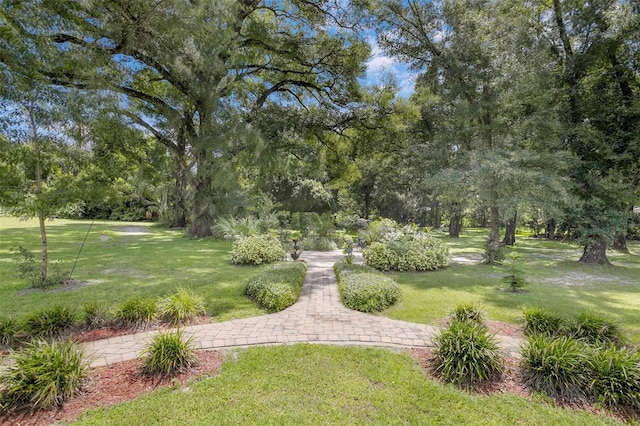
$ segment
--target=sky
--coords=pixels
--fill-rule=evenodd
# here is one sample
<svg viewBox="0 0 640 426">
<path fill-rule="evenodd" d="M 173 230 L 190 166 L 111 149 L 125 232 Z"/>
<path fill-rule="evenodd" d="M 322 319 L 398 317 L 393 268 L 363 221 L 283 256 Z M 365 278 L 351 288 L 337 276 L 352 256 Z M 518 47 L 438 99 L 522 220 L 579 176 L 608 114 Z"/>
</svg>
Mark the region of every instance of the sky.
<svg viewBox="0 0 640 426">
<path fill-rule="evenodd" d="M 393 76 L 399 88 L 398 97 L 409 98 L 414 91 L 416 74 L 410 70 L 408 64 L 402 63 L 387 55 L 380 49 L 374 36 L 369 36 L 366 40 L 371 49 L 371 56 L 367 63 L 367 68 L 366 75 L 363 81 L 365 85 L 383 85 L 389 75 Z"/>
</svg>

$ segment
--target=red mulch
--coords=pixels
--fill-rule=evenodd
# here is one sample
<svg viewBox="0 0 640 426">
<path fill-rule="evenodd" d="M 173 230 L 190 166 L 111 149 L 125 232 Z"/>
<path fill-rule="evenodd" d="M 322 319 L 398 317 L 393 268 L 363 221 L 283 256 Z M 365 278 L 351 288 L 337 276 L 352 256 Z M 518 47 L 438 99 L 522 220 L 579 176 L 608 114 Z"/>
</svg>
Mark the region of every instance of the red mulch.
<svg viewBox="0 0 640 426">
<path fill-rule="evenodd" d="M 197 355 L 199 360 L 198 365 L 187 372 L 170 377 L 158 378 L 142 374 L 141 369 L 143 361 L 139 359 L 132 360 L 92 369 L 83 392 L 59 409 L 32 413 L 24 413 L 6 418 L 0 418 L 0 425 L 33 426 L 48 425 L 57 421 L 71 421 L 87 410 L 93 408 L 106 407 L 137 398 L 144 393 L 152 391 L 162 387 L 183 387 L 193 379 L 214 376 L 222 361 L 222 353 L 215 351 L 198 351 Z"/>
</svg>

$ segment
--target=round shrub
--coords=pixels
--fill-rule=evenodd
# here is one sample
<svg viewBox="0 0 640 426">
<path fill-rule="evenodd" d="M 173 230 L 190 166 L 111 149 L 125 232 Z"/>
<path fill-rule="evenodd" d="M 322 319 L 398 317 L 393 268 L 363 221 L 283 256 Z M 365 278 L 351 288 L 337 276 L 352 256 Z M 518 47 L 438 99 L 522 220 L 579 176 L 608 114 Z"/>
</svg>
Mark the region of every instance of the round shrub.
<svg viewBox="0 0 640 426">
<path fill-rule="evenodd" d="M 548 336 L 559 336 L 564 334 L 564 319 L 558 315 L 541 308 L 533 307 L 528 307 L 523 309 L 524 321 L 524 333 L 529 336 L 538 334 Z"/>
<path fill-rule="evenodd" d="M 152 299 L 143 299 L 139 297 L 135 297 L 126 301 L 115 310 L 114 317 L 123 327 L 144 328 L 155 319 L 157 308 L 156 301 Z"/>
<path fill-rule="evenodd" d="M 55 341 L 50 343 L 43 341 L 37 341 L 29 344 L 19 351 L 12 354 L 8 366 L 0 376 L 0 389 L 2 389 L 0 397 L 3 412 L 10 412 L 16 410 L 28 409 L 32 411 L 48 409 L 59 406 L 78 392 L 83 381 L 86 377 L 88 368 L 83 359 L 83 352 L 80 346 L 72 342 L 65 342 Z"/>
<path fill-rule="evenodd" d="M 179 288 L 176 293 L 163 297 L 158 300 L 158 308 L 159 316 L 175 325 L 178 325 L 199 315 L 206 313 L 204 301 L 202 297 L 196 295 L 191 291 L 183 288 Z"/>
<path fill-rule="evenodd" d="M 427 234 L 419 233 L 409 236 L 404 236 L 396 239 L 379 242 L 374 242 L 363 250 L 363 255 L 368 265 L 380 270 L 386 271 L 390 270 L 403 271 L 418 271 L 435 270 L 443 268 L 447 266 L 450 258 L 449 250 L 445 243 Z"/>
<path fill-rule="evenodd" d="M 278 262 L 264 268 L 253 278 L 249 282 L 245 290 L 245 294 L 255 301 L 262 307 L 272 312 L 280 311 L 290 306 L 296 302 L 301 294 L 306 272 L 306 264 L 299 262 Z"/>
<path fill-rule="evenodd" d="M 260 265 L 282 260 L 285 256 L 285 252 L 280 242 L 276 237 L 269 235 L 252 235 L 237 241 L 233 244 L 231 256 L 232 263 L 237 264 Z"/>
<path fill-rule="evenodd" d="M 194 366 L 197 360 L 192 344 L 192 339 L 184 340 L 181 329 L 174 332 L 161 332 L 155 335 L 142 352 L 141 355 L 145 357 L 143 369 L 145 373 L 150 374 L 170 375 L 179 372 L 184 371 Z"/>
<path fill-rule="evenodd" d="M 43 338 L 47 339 L 59 337 L 72 327 L 75 322 L 75 315 L 67 306 L 57 305 L 50 308 L 43 309 L 28 316 L 24 319 L 23 326 L 23 330 L 28 338 Z"/>
<path fill-rule="evenodd" d="M 502 361 L 499 348 L 495 339 L 489 332 L 487 327 L 475 321 L 463 321 L 453 320 L 449 326 L 438 334 L 435 339 L 436 348 L 435 355 L 434 372 L 446 382 L 461 386 L 477 385 L 483 382 L 494 380 L 500 377 L 503 371 Z"/>
<path fill-rule="evenodd" d="M 626 348 L 619 348 L 612 346 L 597 348 L 591 357 L 589 363 L 592 376 L 590 389 L 593 395 L 602 403 L 609 407 L 626 406 L 640 409 L 640 353 Z"/>
<path fill-rule="evenodd" d="M 395 304 L 398 299 L 400 294 L 399 289 L 395 281 L 388 277 L 382 275 L 372 268 L 362 265 L 349 264 L 342 262 L 334 266 L 338 282 L 338 286 L 342 302 L 346 307 L 363 312 L 376 312 L 381 311 Z"/>
<path fill-rule="evenodd" d="M 601 317 L 585 311 L 582 311 L 576 318 L 569 321 L 567 333 L 575 338 L 583 340 L 587 343 L 594 344 L 602 344 L 606 345 L 613 344 L 620 345 L 623 341 L 622 333 L 617 325 Z"/>
<path fill-rule="evenodd" d="M 532 390 L 543 392 L 552 397 L 562 399 L 566 401 L 583 401 L 588 399 L 589 376 L 588 367 L 588 347 L 582 342 L 574 338 L 566 336 L 556 337 L 550 337 L 542 335 L 534 335 L 529 337 L 528 342 L 522 349 L 522 372 L 525 384 Z"/>
</svg>

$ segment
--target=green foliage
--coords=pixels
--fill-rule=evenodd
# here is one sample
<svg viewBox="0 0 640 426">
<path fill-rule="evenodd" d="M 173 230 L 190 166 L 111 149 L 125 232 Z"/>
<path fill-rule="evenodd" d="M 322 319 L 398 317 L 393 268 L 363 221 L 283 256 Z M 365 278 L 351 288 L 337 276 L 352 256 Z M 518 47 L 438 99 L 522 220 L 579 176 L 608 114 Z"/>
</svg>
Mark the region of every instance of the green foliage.
<svg viewBox="0 0 640 426">
<path fill-rule="evenodd" d="M 0 315 L 0 347 L 11 347 L 15 345 L 20 326 L 19 322 L 11 317 Z"/>
<path fill-rule="evenodd" d="M 295 303 L 301 294 L 307 267 L 303 262 L 278 262 L 262 269 L 247 285 L 245 290 L 245 294 L 255 301 L 262 307 L 272 312 L 280 311 Z"/>
<path fill-rule="evenodd" d="M 517 268 L 517 261 L 523 256 L 514 249 L 516 248 L 512 248 L 510 253 L 505 256 L 509 259 L 508 264 L 509 273 L 502 277 L 501 281 L 509 286 L 509 291 L 515 292 L 519 290 L 524 287 L 527 283 L 523 271 Z"/>
<path fill-rule="evenodd" d="M 55 305 L 55 306 L 41 310 L 30 315 L 24 319 L 22 328 L 28 338 L 41 338 L 48 339 L 60 337 L 74 325 L 76 319 L 73 311 L 64 305 Z"/>
<path fill-rule="evenodd" d="M 483 319 L 483 311 L 471 303 L 462 303 L 457 305 L 451 314 L 452 321 L 475 322 L 481 324 Z"/>
<path fill-rule="evenodd" d="M 174 332 L 161 332 L 153 336 L 151 341 L 140 354 L 145 357 L 143 369 L 146 373 L 151 374 L 169 375 L 186 370 L 194 366 L 197 361 L 194 350 L 192 346 L 192 339 L 184 340 L 182 330 L 178 330 Z"/>
<path fill-rule="evenodd" d="M 126 301 L 117 308 L 114 313 L 115 319 L 119 322 L 121 326 L 134 328 L 134 329 L 147 327 L 146 326 L 155 319 L 157 311 L 157 305 L 155 299 L 144 299 L 137 296 Z"/>
<path fill-rule="evenodd" d="M 269 235 L 253 235 L 244 238 L 238 241 L 234 242 L 231 254 L 231 261 L 235 264 L 241 264 L 258 265 L 275 262 L 284 259 L 285 253 L 280 242 L 276 237 Z"/>
<path fill-rule="evenodd" d="M 20 246 L 11 250 L 17 254 L 17 272 L 19 277 L 28 281 L 33 288 L 41 288 L 63 284 L 68 279 L 69 274 L 60 270 L 60 263 L 52 263 L 47 279 L 43 283 L 41 272 L 41 265 L 36 264 L 34 255 L 23 246 Z"/>
<path fill-rule="evenodd" d="M 367 246 L 363 251 L 363 255 L 368 265 L 384 271 L 392 270 L 401 271 L 417 271 L 436 270 L 448 266 L 449 258 L 449 251 L 447 246 L 441 241 L 425 234 L 414 237 L 406 237 L 384 242 L 375 242 Z"/>
<path fill-rule="evenodd" d="M 381 311 L 393 305 L 399 299 L 400 293 L 397 285 L 394 280 L 381 274 L 374 269 L 370 267 L 362 265 L 349 264 L 345 262 L 340 262 L 334 265 L 334 269 L 336 274 L 342 303 L 349 308 L 363 312 L 376 312 Z"/>
<path fill-rule="evenodd" d="M 82 311 L 84 325 L 90 329 L 99 328 L 103 327 L 110 323 L 112 319 L 108 310 L 101 304 L 95 301 L 90 301 L 83 304 L 83 313 Z"/>
<path fill-rule="evenodd" d="M 203 298 L 195 294 L 190 290 L 185 289 L 181 287 L 173 294 L 160 298 L 158 302 L 158 310 L 159 316 L 175 325 L 178 325 L 195 317 L 206 313 L 205 305 Z"/>
<path fill-rule="evenodd" d="M 11 361 L 6 368 L 0 375 L 0 401 L 4 412 L 26 409 L 32 411 L 43 410 L 59 406 L 78 392 L 87 374 L 87 366 L 83 359 L 83 352 L 80 346 L 72 342 L 65 342 L 55 341 L 50 343 L 42 341 L 33 342 L 10 356 Z"/>
<path fill-rule="evenodd" d="M 611 346 L 597 348 L 588 360 L 592 376 L 590 384 L 590 389 L 593 395 L 602 403 L 609 407 L 626 406 L 640 408 L 640 353 L 636 350 L 625 348 L 619 348 Z"/>
<path fill-rule="evenodd" d="M 435 349 L 434 372 L 446 382 L 452 383 L 458 386 L 471 386 L 499 378 L 503 370 L 500 351 L 493 335 L 489 334 L 488 328 L 474 319 L 466 320 L 453 320 L 450 325 L 435 337 Z"/>
<path fill-rule="evenodd" d="M 338 248 L 337 244 L 330 237 L 324 236 L 308 236 L 298 244 L 306 250 L 321 251 L 332 251 Z"/>
<path fill-rule="evenodd" d="M 527 307 L 523 309 L 524 319 L 524 333 L 529 336 L 539 334 L 547 336 L 558 336 L 564 334 L 564 319 L 558 315 L 541 308 L 533 307 Z"/>
<path fill-rule="evenodd" d="M 610 344 L 619 345 L 623 343 L 623 338 L 622 333 L 617 325 L 607 320 L 602 317 L 586 311 L 581 311 L 577 317 L 568 321 L 567 333 L 578 339 L 583 340 L 587 343 L 592 344 L 601 344 L 608 345 Z"/>
<path fill-rule="evenodd" d="M 240 218 L 235 218 L 231 216 L 219 218 L 213 228 L 213 235 L 218 238 L 223 238 L 226 240 L 241 239 L 249 236 L 258 234 L 260 231 L 260 222 L 255 218 L 248 216 Z"/>
<path fill-rule="evenodd" d="M 569 336 L 551 337 L 540 335 L 531 335 L 522 350 L 522 373 L 525 384 L 532 390 L 543 392 L 552 397 L 570 401 L 584 401 L 588 399 L 589 393 L 589 379 L 588 360 L 590 352 L 588 346 L 579 340 Z"/>
</svg>

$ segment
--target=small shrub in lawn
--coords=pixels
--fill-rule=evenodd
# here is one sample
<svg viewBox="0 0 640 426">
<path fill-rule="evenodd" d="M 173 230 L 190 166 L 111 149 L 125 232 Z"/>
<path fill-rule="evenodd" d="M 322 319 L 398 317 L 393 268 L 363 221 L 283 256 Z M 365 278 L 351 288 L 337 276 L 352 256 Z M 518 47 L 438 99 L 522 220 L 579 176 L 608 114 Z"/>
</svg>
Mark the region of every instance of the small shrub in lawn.
<svg viewBox="0 0 640 426">
<path fill-rule="evenodd" d="M 302 247 L 306 250 L 321 251 L 332 251 L 338 248 L 337 244 L 329 237 L 323 236 L 310 236 L 303 239 L 299 244 Z"/>
<path fill-rule="evenodd" d="M 435 339 L 436 348 L 435 355 L 434 372 L 446 382 L 461 386 L 471 386 L 499 378 L 503 370 L 501 355 L 495 338 L 489 332 L 487 327 L 475 321 L 453 321 L 449 326 L 438 334 Z"/>
<path fill-rule="evenodd" d="M 197 360 L 192 344 L 192 339 L 184 340 L 181 329 L 174 332 L 161 332 L 155 335 L 141 354 L 145 358 L 144 362 L 143 371 L 148 374 L 152 374 L 169 375 L 186 370 L 194 366 Z"/>
<path fill-rule="evenodd" d="M 12 317 L 0 316 L 0 347 L 13 347 L 15 344 L 17 339 L 17 335 L 20 329 L 20 326 L 17 320 L 13 319 Z"/>
<path fill-rule="evenodd" d="M 452 321 L 470 321 L 480 323 L 482 323 L 483 317 L 482 310 L 476 307 L 470 303 L 461 303 L 452 311 L 451 315 Z"/>
<path fill-rule="evenodd" d="M 116 309 L 114 315 L 116 320 L 124 327 L 143 328 L 155 319 L 157 308 L 156 301 L 152 299 L 143 299 L 138 297 L 134 297 L 126 301 Z"/>
<path fill-rule="evenodd" d="M 605 344 L 603 345 L 613 344 L 620 345 L 623 341 L 622 333 L 617 325 L 599 316 L 593 314 L 589 312 L 583 311 L 576 318 L 569 321 L 567 329 L 567 333 L 578 339 L 584 340 L 586 342 L 592 344 Z"/>
<path fill-rule="evenodd" d="M 395 304 L 399 297 L 400 293 L 396 282 L 392 279 L 381 274 L 374 269 L 363 265 L 348 264 L 345 262 L 340 262 L 333 266 L 336 273 L 342 303 L 349 308 L 363 312 L 376 312 L 381 311 Z"/>
<path fill-rule="evenodd" d="M 582 342 L 569 336 L 551 337 L 539 334 L 530 336 L 527 343 L 522 350 L 522 372 L 525 384 L 532 390 L 543 392 L 554 398 L 558 398 L 568 401 L 585 401 L 589 395 L 589 376 L 588 366 L 589 348 Z"/>
<path fill-rule="evenodd" d="M 609 407 L 626 406 L 640 409 L 640 353 L 627 348 L 619 348 L 612 346 L 596 348 L 590 359 L 589 364 L 592 376 L 590 387 L 591 392 L 600 402 Z"/>
<path fill-rule="evenodd" d="M 74 325 L 76 319 L 74 313 L 68 307 L 61 305 L 57 305 L 50 308 L 47 308 L 27 316 L 24 320 L 22 328 L 27 338 L 42 338 L 47 339 L 60 337 Z"/>
<path fill-rule="evenodd" d="M 427 234 L 418 232 L 410 235 L 402 234 L 395 239 L 371 243 L 362 251 L 367 265 L 383 271 L 393 270 L 400 271 L 417 271 L 436 270 L 448 266 L 450 256 L 448 247 L 441 241 Z"/>
<path fill-rule="evenodd" d="M 237 264 L 260 265 L 282 260 L 285 256 L 285 252 L 278 238 L 270 235 L 251 235 L 234 242 L 232 249 L 231 258 L 232 263 Z"/>
<path fill-rule="evenodd" d="M 528 307 L 523 310 L 524 318 L 524 331 L 525 335 L 534 335 L 539 334 L 549 336 L 558 336 L 564 334 L 565 321 L 561 316 L 543 309 L 535 307 Z"/>
<path fill-rule="evenodd" d="M 255 301 L 262 307 L 272 312 L 280 311 L 295 303 L 298 299 L 301 293 L 306 273 L 306 264 L 299 262 L 280 262 L 266 266 L 246 285 L 245 294 Z"/>
<path fill-rule="evenodd" d="M 191 291 L 183 288 L 179 288 L 176 293 L 160 298 L 158 302 L 158 310 L 159 316 L 175 325 L 180 324 L 202 314 L 206 313 L 204 301 L 202 297 L 198 296 Z"/>
<path fill-rule="evenodd" d="M 90 329 L 94 329 L 104 327 L 108 325 L 111 321 L 111 317 L 107 309 L 97 302 L 93 301 L 94 302 L 88 302 L 83 305 L 83 310 L 82 314 L 83 318 L 83 322 L 86 327 Z"/>
<path fill-rule="evenodd" d="M 55 341 L 50 343 L 43 341 L 36 341 L 28 345 L 11 355 L 9 365 L 0 375 L 1 398 L 4 412 L 9 412 L 26 409 L 33 411 L 44 410 L 61 405 L 78 392 L 87 374 L 87 366 L 83 359 L 83 353 L 81 347 L 70 341 Z"/>
</svg>

